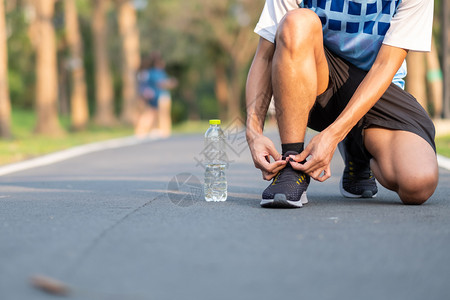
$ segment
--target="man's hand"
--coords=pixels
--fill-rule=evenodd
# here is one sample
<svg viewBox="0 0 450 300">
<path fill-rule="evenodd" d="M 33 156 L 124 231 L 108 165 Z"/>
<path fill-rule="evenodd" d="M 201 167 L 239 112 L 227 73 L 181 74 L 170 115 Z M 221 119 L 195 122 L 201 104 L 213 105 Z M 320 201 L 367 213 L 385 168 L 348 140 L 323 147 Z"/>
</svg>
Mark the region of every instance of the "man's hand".
<svg viewBox="0 0 450 300">
<path fill-rule="evenodd" d="M 251 140 L 248 140 L 249 147 L 251 152 L 255 167 L 262 171 L 263 179 L 268 180 L 272 179 L 276 174 L 286 166 L 286 160 L 282 160 L 282 155 L 278 153 L 272 141 L 268 138 L 262 135 L 254 136 Z M 272 163 L 270 157 L 272 157 L 275 161 Z"/>
<path fill-rule="evenodd" d="M 315 180 L 322 182 L 331 177 L 330 163 L 338 143 L 334 138 L 330 138 L 325 131 L 323 131 L 312 138 L 307 147 L 299 154 L 291 157 L 294 161 L 290 162 L 293 168 L 307 174 Z M 299 163 L 307 160 L 305 159 L 310 158 L 303 164 Z"/>
</svg>

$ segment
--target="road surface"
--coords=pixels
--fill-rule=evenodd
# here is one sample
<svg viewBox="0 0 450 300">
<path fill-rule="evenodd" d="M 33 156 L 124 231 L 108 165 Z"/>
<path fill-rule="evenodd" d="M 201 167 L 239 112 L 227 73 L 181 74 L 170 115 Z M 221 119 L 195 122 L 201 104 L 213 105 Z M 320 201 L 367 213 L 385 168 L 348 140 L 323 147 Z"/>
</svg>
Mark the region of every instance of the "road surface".
<svg viewBox="0 0 450 300">
<path fill-rule="evenodd" d="M 174 136 L 170 139 L 144 142 L 134 145 L 90 153 L 52 164 L 0 176 L 0 299 L 56 299 L 30 286 L 29 279 L 32 274 L 43 274 L 60 280 L 71 287 L 73 293 L 67 299 L 258 299 L 366 299 L 427 300 L 448 299 L 450 292 L 450 172 L 441 168 L 439 188 L 428 203 L 418 207 L 402 205 L 395 194 L 381 187 L 377 199 L 346 199 L 339 194 L 338 184 L 343 167 L 341 156 L 335 155 L 332 167 L 333 176 L 324 183 L 312 182 L 308 191 L 310 203 L 298 210 L 268 210 L 259 207 L 260 194 L 267 184 L 254 167 L 242 136 L 237 131 L 234 136 L 228 135 L 230 166 L 228 170 L 229 198 L 225 203 L 207 203 L 201 199 L 202 166 L 201 157 L 203 142 L 201 135 Z"/>
</svg>

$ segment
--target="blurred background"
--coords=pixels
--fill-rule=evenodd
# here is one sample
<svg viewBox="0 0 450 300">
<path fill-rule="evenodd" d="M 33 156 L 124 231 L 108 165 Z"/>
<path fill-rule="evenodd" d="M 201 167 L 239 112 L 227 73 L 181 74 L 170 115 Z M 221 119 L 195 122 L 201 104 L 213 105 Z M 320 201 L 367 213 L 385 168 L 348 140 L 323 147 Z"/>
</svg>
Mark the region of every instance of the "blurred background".
<svg viewBox="0 0 450 300">
<path fill-rule="evenodd" d="M 208 119 L 216 117 L 229 122 L 239 117 L 245 118 L 244 89 L 247 74 L 259 37 L 252 32 L 264 5 L 264 0 L 225 0 L 221 1 L 191 0 L 0 0 L 0 165 L 17 161 L 83 143 L 133 134 L 133 127 L 139 110 L 136 74 L 143 58 L 155 52 L 161 53 L 166 63 L 166 72 L 178 80 L 178 86 L 171 91 L 172 97 L 171 116 L 174 130 L 179 132 L 202 131 Z M 408 73 L 406 89 L 420 100 L 434 120 L 450 119 L 450 91 L 449 7 L 448 0 L 435 0 L 435 12 L 432 53 L 409 53 L 408 58 Z"/>
</svg>

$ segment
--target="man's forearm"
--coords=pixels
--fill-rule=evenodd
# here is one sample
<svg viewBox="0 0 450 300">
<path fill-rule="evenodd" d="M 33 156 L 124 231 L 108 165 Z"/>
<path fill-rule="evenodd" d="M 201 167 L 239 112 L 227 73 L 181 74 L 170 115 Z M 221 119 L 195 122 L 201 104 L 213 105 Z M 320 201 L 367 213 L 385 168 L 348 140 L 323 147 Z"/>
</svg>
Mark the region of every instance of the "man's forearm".
<svg viewBox="0 0 450 300">
<path fill-rule="evenodd" d="M 400 67 L 406 56 L 407 51 L 399 48 L 383 45 L 377 58 L 374 64 L 350 100 L 346 107 L 339 116 L 334 123 L 330 125 L 327 129 L 333 133 L 339 141 L 343 140 L 348 133 L 357 123 L 375 104 L 381 97 L 387 89 L 392 81 L 393 77 Z"/>
<path fill-rule="evenodd" d="M 267 97 L 268 96 L 264 95 L 257 95 L 253 100 L 247 101 L 247 109 L 246 132 L 247 140 L 254 139 L 255 135 L 259 135 L 263 133 L 265 118 L 270 102 L 271 96 Z"/>
</svg>

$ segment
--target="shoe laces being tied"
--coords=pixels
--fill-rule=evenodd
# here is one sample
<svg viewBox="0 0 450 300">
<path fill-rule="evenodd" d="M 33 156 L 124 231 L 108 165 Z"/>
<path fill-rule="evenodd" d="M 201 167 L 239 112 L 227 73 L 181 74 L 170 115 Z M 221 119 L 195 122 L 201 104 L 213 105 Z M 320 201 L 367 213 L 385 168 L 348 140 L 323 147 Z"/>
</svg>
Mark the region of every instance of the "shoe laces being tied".
<svg viewBox="0 0 450 300">
<path fill-rule="evenodd" d="M 285 194 L 288 200 L 298 200 L 306 189 L 310 181 L 310 177 L 304 173 L 300 171 L 294 169 L 289 162 L 274 178 L 272 182 L 267 189 L 263 192 L 263 198 L 267 199 L 269 198 L 273 198 L 275 194 Z M 290 155 L 295 155 L 299 153 L 289 151 L 285 155 L 286 157 Z"/>
</svg>

